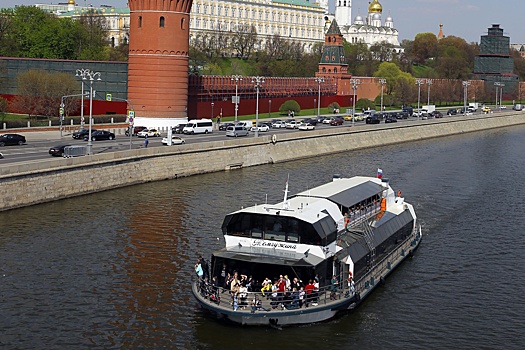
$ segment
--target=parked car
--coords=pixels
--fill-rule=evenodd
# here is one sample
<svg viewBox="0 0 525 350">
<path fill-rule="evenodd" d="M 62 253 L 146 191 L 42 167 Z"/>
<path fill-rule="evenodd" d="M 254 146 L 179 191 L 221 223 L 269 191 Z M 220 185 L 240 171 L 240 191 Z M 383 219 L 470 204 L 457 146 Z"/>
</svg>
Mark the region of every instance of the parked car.
<svg viewBox="0 0 525 350">
<path fill-rule="evenodd" d="M 447 111 L 447 115 L 450 116 L 457 115 L 458 111 L 456 110 L 458 109 L 452 108 Z"/>
<path fill-rule="evenodd" d="M 367 125 L 368 124 L 379 124 L 380 122 L 380 118 L 376 115 L 371 115 L 373 116 L 368 116 L 365 121 Z"/>
<path fill-rule="evenodd" d="M 333 118 L 330 122 L 329 124 L 332 126 L 338 126 L 343 125 L 344 121 L 343 118 Z"/>
<path fill-rule="evenodd" d="M 507 109 L 507 106 L 503 105 L 500 105 L 500 109 Z"/>
<path fill-rule="evenodd" d="M 115 134 L 111 132 L 104 130 L 97 130 L 93 132 L 92 131 L 91 139 L 92 141 L 107 140 L 114 140 L 115 138 Z M 85 135 L 84 138 L 85 141 L 88 141 L 89 137 L 88 135 Z"/>
<path fill-rule="evenodd" d="M 223 123 L 219 125 L 219 130 L 222 131 L 226 131 L 227 127 L 232 126 L 233 126 L 236 124 L 229 122 L 225 123 Z"/>
<path fill-rule="evenodd" d="M 182 138 L 178 136 L 174 136 L 174 134 L 171 139 L 171 144 L 174 145 L 178 145 L 186 143 L 184 142 L 186 141 Z M 162 144 L 164 145 L 168 145 L 168 137 L 164 137 L 162 140 Z"/>
<path fill-rule="evenodd" d="M 234 137 L 247 136 L 248 136 L 249 132 L 249 131 L 245 129 L 242 125 L 236 125 L 234 126 L 229 126 L 226 131 L 226 136 Z"/>
<path fill-rule="evenodd" d="M 65 145 L 60 145 L 52 147 L 49 150 L 49 154 L 52 156 L 63 156 L 64 151 L 65 147 L 68 147 L 72 145 L 67 144 Z"/>
<path fill-rule="evenodd" d="M 410 116 L 414 115 L 413 114 L 413 107 L 407 106 L 402 108 L 402 112 L 404 112 L 408 114 Z"/>
<path fill-rule="evenodd" d="M 304 123 L 304 122 L 300 124 L 298 128 L 300 130 L 313 130 L 315 129 L 315 125 L 314 125 L 310 123 Z"/>
<path fill-rule="evenodd" d="M 252 133 L 253 132 L 257 131 L 260 132 L 268 132 L 269 130 L 269 126 L 263 123 L 259 123 L 258 126 L 255 126 L 251 128 Z"/>
<path fill-rule="evenodd" d="M 145 129 L 137 133 L 137 136 L 143 138 L 147 137 L 145 136 L 152 137 L 159 137 L 161 136 L 160 132 L 156 129 Z"/>
<path fill-rule="evenodd" d="M 74 132 L 73 131 L 72 138 L 75 139 L 84 139 L 85 136 L 89 134 L 89 129 L 83 128 L 81 128 Z M 94 131 L 96 130 L 91 130 Z"/>
<path fill-rule="evenodd" d="M 385 118 L 385 123 L 395 123 L 397 122 L 397 118 L 395 116 L 389 115 Z"/>
<path fill-rule="evenodd" d="M 319 123 L 323 123 L 324 120 L 329 118 L 326 116 L 320 116 L 317 118 L 317 122 Z"/>
<path fill-rule="evenodd" d="M 442 118 L 443 116 L 443 115 L 440 111 L 437 111 L 433 112 L 434 119 L 435 118 Z"/>
<path fill-rule="evenodd" d="M 493 111 L 488 107 L 486 106 L 482 108 L 482 112 L 485 113 L 490 113 Z"/>
<path fill-rule="evenodd" d="M 332 119 L 333 121 L 334 117 L 325 117 L 327 118 L 323 119 L 321 123 L 324 124 L 325 124 L 329 125 Z"/>
<path fill-rule="evenodd" d="M 187 124 L 180 124 L 176 125 L 176 126 L 172 128 L 172 132 L 178 134 L 182 134 L 183 132 L 183 130 L 186 125 Z"/>
<path fill-rule="evenodd" d="M 148 128 L 144 126 L 134 126 L 133 129 L 132 136 L 135 136 L 140 132 Z M 126 128 L 125 135 L 128 136 L 129 136 L 129 132 L 130 128 L 128 128 L 127 130 Z"/>
<path fill-rule="evenodd" d="M 272 123 L 272 128 L 285 128 L 286 126 L 285 122 L 280 120 L 276 120 L 276 121 Z"/>
<path fill-rule="evenodd" d="M 297 129 L 299 125 L 301 123 L 295 120 L 287 120 L 285 124 L 285 127 L 288 129 Z"/>
<path fill-rule="evenodd" d="M 23 135 L 15 134 L 3 134 L 1 135 L 0 136 L 0 147 L 8 145 L 22 145 L 26 143 L 26 139 Z"/>
</svg>

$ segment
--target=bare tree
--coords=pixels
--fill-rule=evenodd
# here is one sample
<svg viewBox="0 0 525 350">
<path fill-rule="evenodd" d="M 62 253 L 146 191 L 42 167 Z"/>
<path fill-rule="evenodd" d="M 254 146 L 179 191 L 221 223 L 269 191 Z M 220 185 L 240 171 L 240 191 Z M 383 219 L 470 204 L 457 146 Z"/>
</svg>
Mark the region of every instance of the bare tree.
<svg viewBox="0 0 525 350">
<path fill-rule="evenodd" d="M 254 25 L 239 25 L 233 35 L 231 44 L 232 48 L 238 57 L 242 59 L 249 59 L 252 54 L 254 50 L 257 39 L 257 33 L 256 29 Z"/>
</svg>

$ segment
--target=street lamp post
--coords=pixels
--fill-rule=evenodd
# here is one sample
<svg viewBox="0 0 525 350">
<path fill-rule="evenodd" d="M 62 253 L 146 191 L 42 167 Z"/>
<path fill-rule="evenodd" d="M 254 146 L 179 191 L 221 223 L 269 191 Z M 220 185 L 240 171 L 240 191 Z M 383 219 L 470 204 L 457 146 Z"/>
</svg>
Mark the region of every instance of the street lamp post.
<svg viewBox="0 0 525 350">
<path fill-rule="evenodd" d="M 238 91 L 238 85 L 239 81 L 242 81 L 242 77 L 238 75 L 234 75 L 232 78 L 232 81 L 235 81 L 235 118 L 234 120 L 236 124 L 238 120 L 238 106 L 239 102 Z"/>
<path fill-rule="evenodd" d="M 270 98 L 269 103 L 268 118 L 271 118 L 271 100 Z"/>
<path fill-rule="evenodd" d="M 424 81 L 426 80 L 419 78 L 416 79 L 416 83 L 418 86 L 418 121 L 421 116 L 420 104 L 421 86 L 422 85 L 426 82 Z"/>
<path fill-rule="evenodd" d="M 259 76 L 255 76 L 257 77 L 252 77 L 252 84 L 255 84 L 256 94 L 256 120 L 255 137 L 258 137 L 259 135 L 258 120 L 259 108 L 258 104 L 259 100 L 259 91 L 262 83 L 263 85 L 264 83 L 264 78 Z"/>
<path fill-rule="evenodd" d="M 89 73 L 89 69 L 77 69 L 76 72 L 75 76 L 77 77 L 81 77 L 82 78 L 81 83 L 81 96 L 82 94 L 81 103 L 81 125 L 83 128 L 85 120 L 84 119 L 84 84 L 83 77 L 88 71 Z"/>
<path fill-rule="evenodd" d="M 430 106 L 430 88 L 433 82 L 432 79 L 427 79 L 426 81 L 428 86 L 427 101 L 427 106 Z"/>
<path fill-rule="evenodd" d="M 211 102 L 211 119 L 213 119 L 214 115 L 214 102 Z"/>
<path fill-rule="evenodd" d="M 321 83 L 325 82 L 324 81 L 324 78 L 320 77 L 318 77 L 314 79 L 318 84 L 318 91 L 317 108 L 317 116 L 319 119 L 320 113 L 320 107 L 321 95 L 321 91 L 320 86 L 321 88 Z"/>
<path fill-rule="evenodd" d="M 82 77 L 82 80 L 89 80 L 90 84 L 90 110 L 89 121 L 88 144 L 88 150 L 87 152 L 90 156 L 92 153 L 92 118 L 93 112 L 92 114 L 93 96 L 93 81 L 101 81 L 101 72 L 94 72 L 87 69 L 81 69 L 76 72 L 78 76 Z"/>
<path fill-rule="evenodd" d="M 353 94 L 353 100 L 352 119 L 352 127 L 354 126 L 355 120 L 355 111 L 356 97 L 356 93 L 357 89 L 360 84 L 360 80 L 358 79 L 350 79 L 350 83 L 352 84 Z"/>
<path fill-rule="evenodd" d="M 501 110 L 502 102 L 502 97 L 503 89 L 505 85 L 504 83 L 500 83 L 500 101 L 499 99 L 500 104 L 500 108 Z"/>
<path fill-rule="evenodd" d="M 383 111 L 383 97 L 384 85 L 386 84 L 387 80 L 383 78 L 381 78 L 380 77 L 379 82 L 381 85 L 381 114 Z"/>
<path fill-rule="evenodd" d="M 467 108 L 468 92 L 468 86 L 470 86 L 470 81 L 463 81 L 462 84 L 464 87 L 464 114 L 465 116 L 467 112 Z"/>
</svg>

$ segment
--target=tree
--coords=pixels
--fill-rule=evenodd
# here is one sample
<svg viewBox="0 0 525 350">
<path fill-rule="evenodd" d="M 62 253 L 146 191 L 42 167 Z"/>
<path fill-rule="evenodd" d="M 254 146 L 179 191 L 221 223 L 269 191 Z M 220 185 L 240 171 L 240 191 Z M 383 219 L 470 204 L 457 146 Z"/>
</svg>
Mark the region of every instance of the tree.
<svg viewBox="0 0 525 350">
<path fill-rule="evenodd" d="M 296 114 L 297 114 L 301 111 L 300 106 L 295 100 L 288 100 L 284 102 L 279 108 L 280 113 L 289 113 L 287 112 L 292 111 Z"/>
<path fill-rule="evenodd" d="M 427 59 L 431 58 L 436 57 L 437 51 L 438 41 L 436 35 L 432 33 L 421 33 L 417 34 L 413 43 L 412 52 L 416 62 L 422 65 Z"/>
<path fill-rule="evenodd" d="M 233 35 L 231 46 L 236 53 L 237 57 L 244 59 L 249 59 L 253 52 L 257 38 L 257 33 L 256 29 L 254 25 L 239 25 L 236 32 Z"/>
<path fill-rule="evenodd" d="M 78 21 L 84 29 L 81 37 L 80 50 L 78 54 L 80 59 L 91 60 L 105 60 L 108 58 L 105 56 L 104 47 L 109 45 L 107 37 L 109 27 L 105 17 L 95 9 L 92 9 L 80 16 Z"/>
<path fill-rule="evenodd" d="M 29 117 L 38 115 L 51 116 L 57 116 L 62 99 L 62 96 L 71 95 L 75 88 L 76 82 L 71 74 L 60 72 L 51 73 L 40 70 L 30 70 L 17 75 L 17 96 L 15 100 L 15 105 L 26 112 Z M 78 100 L 66 99 L 65 104 L 66 113 L 68 114 L 72 111 L 78 108 Z"/>
</svg>

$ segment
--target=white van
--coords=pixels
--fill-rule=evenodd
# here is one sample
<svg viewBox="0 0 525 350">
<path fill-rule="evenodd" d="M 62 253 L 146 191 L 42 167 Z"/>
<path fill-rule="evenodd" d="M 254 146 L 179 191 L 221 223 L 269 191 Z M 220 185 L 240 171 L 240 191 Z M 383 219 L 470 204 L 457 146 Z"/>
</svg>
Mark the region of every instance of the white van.
<svg viewBox="0 0 525 350">
<path fill-rule="evenodd" d="M 198 119 L 194 120 L 190 120 L 187 124 L 183 129 L 182 131 L 184 134 L 211 133 L 213 132 L 213 123 L 211 119 Z"/>
</svg>

